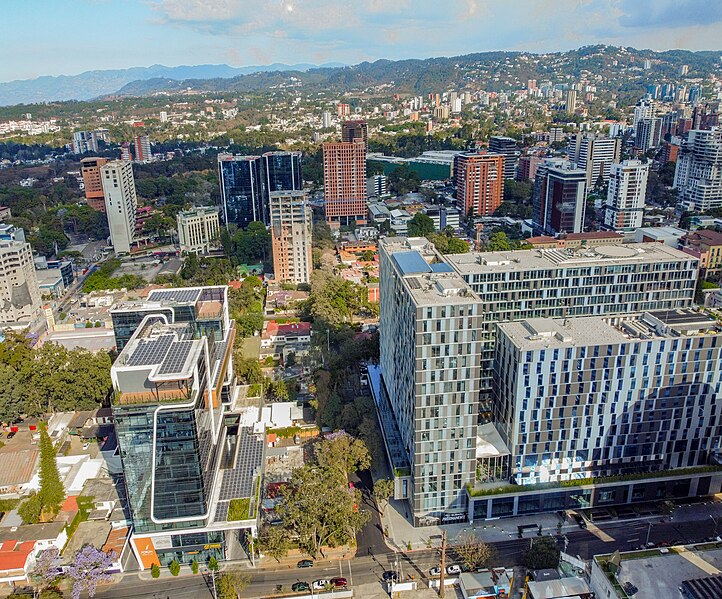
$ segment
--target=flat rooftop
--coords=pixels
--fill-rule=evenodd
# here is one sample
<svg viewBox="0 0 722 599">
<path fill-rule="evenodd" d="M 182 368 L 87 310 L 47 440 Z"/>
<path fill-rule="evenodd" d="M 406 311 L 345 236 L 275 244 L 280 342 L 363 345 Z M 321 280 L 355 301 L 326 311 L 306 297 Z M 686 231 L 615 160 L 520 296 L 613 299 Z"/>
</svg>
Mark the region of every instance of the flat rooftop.
<svg viewBox="0 0 722 599">
<path fill-rule="evenodd" d="M 495 252 L 472 252 L 464 254 L 445 255 L 444 260 L 454 268 L 461 275 L 501 272 L 550 269 L 596 265 L 633 264 L 647 262 L 686 261 L 695 259 L 688 254 L 659 243 L 642 243 L 623 245 L 605 245 L 575 249 L 538 249 Z"/>
<path fill-rule="evenodd" d="M 499 330 L 519 349 L 526 350 L 625 343 L 635 340 L 646 340 L 674 338 L 710 334 L 722 334 L 722 328 L 717 320 L 705 314 L 689 309 L 680 309 L 610 317 L 608 316 L 578 317 L 566 319 L 536 318 L 499 324 Z"/>
<path fill-rule="evenodd" d="M 461 277 L 455 273 L 438 273 L 429 273 L 407 276 L 402 279 L 407 290 L 417 306 L 473 304 L 478 304 L 481 300 Z"/>
</svg>

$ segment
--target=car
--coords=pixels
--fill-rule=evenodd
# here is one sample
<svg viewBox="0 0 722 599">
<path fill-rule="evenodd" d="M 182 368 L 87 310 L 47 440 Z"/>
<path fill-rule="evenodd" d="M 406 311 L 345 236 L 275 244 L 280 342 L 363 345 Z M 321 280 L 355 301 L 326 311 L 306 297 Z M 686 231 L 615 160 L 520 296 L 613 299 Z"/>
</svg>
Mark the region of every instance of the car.
<svg viewBox="0 0 722 599">
<path fill-rule="evenodd" d="M 313 582 L 312 586 L 313 590 L 323 590 L 330 586 L 330 581 L 326 579 L 318 579 L 320 580 L 313 581 Z"/>
<path fill-rule="evenodd" d="M 441 572 L 441 568 L 437 567 L 436 567 L 429 569 L 429 575 L 433 577 L 437 577 L 440 576 Z"/>
<path fill-rule="evenodd" d="M 446 567 L 446 573 L 450 575 L 456 575 L 461 574 L 461 568 L 459 565 L 453 564 Z"/>
<path fill-rule="evenodd" d="M 8 440 L 13 438 L 16 434 L 16 433 L 11 431 L 11 432 L 8 433 L 7 438 Z"/>
<path fill-rule="evenodd" d="M 311 591 L 309 584 L 305 582 L 297 582 L 293 584 L 291 588 L 293 592 Z"/>
<path fill-rule="evenodd" d="M 314 563 L 313 560 L 309 559 L 304 559 L 297 562 L 297 568 L 304 568 L 313 567 Z"/>
<path fill-rule="evenodd" d="M 82 447 L 83 450 L 87 450 L 89 447 L 89 443 L 87 442 L 85 442 Z"/>
<path fill-rule="evenodd" d="M 346 578 L 342 577 L 338 577 L 331 579 L 331 583 L 334 587 L 339 588 L 343 588 L 347 587 L 348 583 Z"/>
<path fill-rule="evenodd" d="M 395 571 L 392 571 L 388 570 L 390 571 L 385 571 L 382 576 L 383 580 L 386 582 L 395 582 L 399 580 L 399 573 Z"/>
<path fill-rule="evenodd" d="M 577 514 L 576 513 L 573 517 L 576 522 L 581 529 L 586 529 L 587 525 L 584 519 L 581 515 Z"/>
</svg>

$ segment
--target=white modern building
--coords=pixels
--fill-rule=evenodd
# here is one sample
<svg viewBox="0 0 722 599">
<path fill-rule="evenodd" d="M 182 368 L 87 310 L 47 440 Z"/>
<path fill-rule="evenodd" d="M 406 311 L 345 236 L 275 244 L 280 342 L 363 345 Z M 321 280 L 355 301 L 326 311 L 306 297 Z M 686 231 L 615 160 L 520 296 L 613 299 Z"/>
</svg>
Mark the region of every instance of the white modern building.
<svg viewBox="0 0 722 599">
<path fill-rule="evenodd" d="M 679 202 L 685 209 L 703 212 L 713 208 L 722 206 L 722 129 L 714 128 L 710 130 L 690 130 L 687 140 L 682 146 L 677 162 L 673 187 L 679 190 Z"/>
<path fill-rule="evenodd" d="M 136 191 L 131 163 L 127 161 L 111 161 L 101 167 L 101 177 L 111 240 L 114 250 L 116 254 L 129 253 L 135 237 L 135 232 L 137 201 Z"/>
<path fill-rule="evenodd" d="M 269 193 L 269 207 L 271 226 L 272 246 L 275 278 L 280 281 L 297 284 L 310 282 L 310 276 L 312 268 L 312 212 L 307 203 L 305 193 L 301 191 L 279 191 Z"/>
<path fill-rule="evenodd" d="M 32 321 L 40 314 L 41 306 L 41 293 L 39 288 L 31 246 L 25 239 L 24 231 L 8 224 L 0 224 L 0 322 L 9 324 Z"/>
<path fill-rule="evenodd" d="M 612 165 L 620 162 L 621 138 L 605 137 L 579 133 L 569 139 L 569 160 L 578 168 L 586 171 L 586 185 L 588 190 L 594 188 L 601 179 L 602 184 L 608 182 Z"/>
<path fill-rule="evenodd" d="M 177 213 L 177 227 L 181 252 L 201 254 L 207 254 L 211 251 L 220 247 L 220 226 L 218 209 L 214 207 L 199 207 L 191 210 Z"/>
<path fill-rule="evenodd" d="M 639 160 L 625 160 L 623 163 L 612 165 L 606 201 L 604 205 L 604 227 L 615 230 L 632 230 L 641 227 L 643 222 L 645 198 L 649 171 L 649 163 L 643 163 Z"/>
</svg>

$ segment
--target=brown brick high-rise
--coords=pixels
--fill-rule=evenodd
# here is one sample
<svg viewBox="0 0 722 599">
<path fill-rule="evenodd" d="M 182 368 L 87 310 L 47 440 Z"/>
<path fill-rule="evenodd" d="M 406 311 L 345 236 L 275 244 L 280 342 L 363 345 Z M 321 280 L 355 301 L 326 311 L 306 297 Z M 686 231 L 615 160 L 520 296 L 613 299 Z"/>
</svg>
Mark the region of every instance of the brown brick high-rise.
<svg viewBox="0 0 722 599">
<path fill-rule="evenodd" d="M 342 122 L 342 142 L 351 142 L 361 140 L 367 145 L 368 141 L 368 125 L 366 121 L 360 120 L 351 120 Z"/>
<path fill-rule="evenodd" d="M 472 214 L 478 216 L 490 216 L 501 204 L 503 195 L 504 173 L 504 156 L 499 154 L 484 153 L 480 154 L 468 153 L 457 156 L 454 163 L 456 187 L 456 198 L 459 209 L 463 209 L 465 214 Z"/>
<path fill-rule="evenodd" d="M 324 181 L 325 203 L 325 214 L 327 223 L 347 224 L 351 221 L 361 224 L 365 224 L 367 211 L 366 200 L 366 165 L 365 161 L 366 153 L 364 140 L 360 140 L 352 142 L 335 142 L 323 144 Z"/>
<path fill-rule="evenodd" d="M 109 161 L 105 158 L 85 158 L 81 160 L 81 173 L 83 178 L 85 195 L 87 204 L 94 210 L 102 212 L 106 212 L 100 169 L 105 164 Z"/>
</svg>

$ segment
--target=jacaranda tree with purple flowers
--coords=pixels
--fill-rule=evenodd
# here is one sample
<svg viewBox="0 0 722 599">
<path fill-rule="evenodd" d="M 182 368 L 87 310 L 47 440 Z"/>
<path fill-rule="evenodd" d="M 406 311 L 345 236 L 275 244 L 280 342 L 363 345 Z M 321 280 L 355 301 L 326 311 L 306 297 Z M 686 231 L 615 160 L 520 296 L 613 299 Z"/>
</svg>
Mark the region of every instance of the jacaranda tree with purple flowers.
<svg viewBox="0 0 722 599">
<path fill-rule="evenodd" d="M 72 595 L 73 599 L 79 599 L 81 592 L 86 591 L 90 597 L 94 597 L 98 583 L 110 581 L 108 570 L 117 556 L 113 550 L 108 554 L 86 543 L 75 555 L 72 564 L 65 569 L 66 576 L 73 581 Z"/>
<path fill-rule="evenodd" d="M 60 567 L 60 557 L 58 547 L 51 547 L 40 552 L 37 557 L 36 562 L 31 574 L 32 578 L 46 586 L 52 585 L 61 575 L 62 571 Z"/>
</svg>

